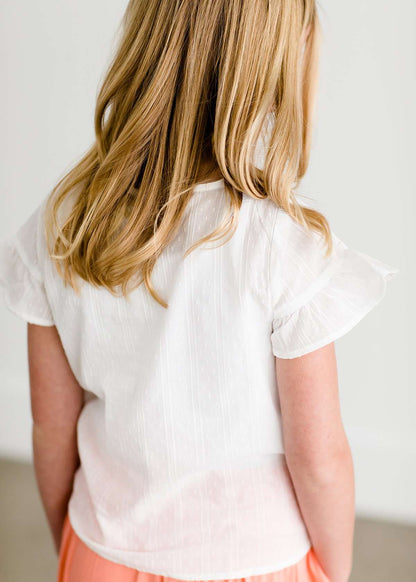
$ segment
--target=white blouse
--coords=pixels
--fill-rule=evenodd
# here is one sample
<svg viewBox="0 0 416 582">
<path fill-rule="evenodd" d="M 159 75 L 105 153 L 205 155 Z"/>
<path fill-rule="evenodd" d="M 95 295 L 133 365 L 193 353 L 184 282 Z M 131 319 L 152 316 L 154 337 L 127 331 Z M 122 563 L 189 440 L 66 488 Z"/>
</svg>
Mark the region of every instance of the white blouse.
<svg viewBox="0 0 416 582">
<path fill-rule="evenodd" d="M 81 281 L 81 295 L 64 285 L 47 253 L 42 222 L 45 198 L 14 235 L 1 240 L 0 278 L 6 307 L 29 323 L 56 326 L 72 370 L 85 392 L 85 403 L 76 426 L 81 464 L 76 472 L 69 507 L 69 519 L 75 531 L 85 544 L 102 557 L 139 570 L 184 580 L 229 579 L 277 571 L 299 561 L 312 546 L 300 513 L 285 460 L 274 357 L 295 358 L 330 343 L 352 329 L 384 296 L 387 282 L 400 270 L 347 246 L 333 233 L 335 248 L 329 259 L 324 257 L 324 241 L 298 224 L 269 200 L 256 200 L 244 193 L 238 227 L 233 237 L 222 246 L 211 242 L 182 258 L 191 244 L 210 232 L 219 221 L 227 203 L 223 180 L 196 185 L 179 233 L 157 261 L 151 280 L 170 307 L 166 310 L 147 293 L 143 284 L 132 292 L 129 301 Z"/>
</svg>

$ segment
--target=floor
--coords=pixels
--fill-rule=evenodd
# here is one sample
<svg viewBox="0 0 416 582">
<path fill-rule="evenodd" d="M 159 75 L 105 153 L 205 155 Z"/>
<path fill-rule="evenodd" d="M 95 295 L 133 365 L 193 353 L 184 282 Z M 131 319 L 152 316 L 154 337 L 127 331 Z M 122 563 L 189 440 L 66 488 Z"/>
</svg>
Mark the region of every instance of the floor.
<svg viewBox="0 0 416 582">
<path fill-rule="evenodd" d="M 57 560 L 39 495 L 32 465 L 0 459 L 0 510 L 2 518 L 0 529 L 0 582 L 55 582 L 56 578 Z M 416 582 L 416 527 L 412 527 L 364 519 L 357 519 L 356 526 L 353 573 L 349 582 Z"/>
</svg>

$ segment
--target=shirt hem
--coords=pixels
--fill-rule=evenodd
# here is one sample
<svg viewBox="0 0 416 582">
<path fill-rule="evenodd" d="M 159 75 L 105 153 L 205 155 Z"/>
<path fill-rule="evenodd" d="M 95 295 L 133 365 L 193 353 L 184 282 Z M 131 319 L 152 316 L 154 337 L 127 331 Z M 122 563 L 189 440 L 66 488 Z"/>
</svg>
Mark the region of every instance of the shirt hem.
<svg viewBox="0 0 416 582">
<path fill-rule="evenodd" d="M 14 306 L 14 304 L 10 301 L 5 292 L 3 287 L 3 298 L 6 308 L 14 315 L 18 317 L 24 321 L 28 323 L 43 326 L 55 326 L 55 322 L 54 320 L 41 317 L 32 314 Z"/>
<path fill-rule="evenodd" d="M 287 359 L 291 359 L 305 355 L 339 339 L 355 328 L 358 323 L 375 307 L 381 302 L 385 295 L 386 288 L 385 283 L 382 289 L 378 295 L 371 298 L 361 309 L 356 311 L 354 316 L 347 320 L 344 325 L 334 330 L 318 340 L 300 347 L 294 350 L 288 351 L 280 348 L 277 344 L 272 335 L 273 354 L 278 358 Z"/>
<path fill-rule="evenodd" d="M 96 544 L 87 538 L 77 532 L 73 524 L 72 517 L 68 511 L 68 518 L 75 533 L 88 548 L 100 556 L 113 562 L 133 569 L 140 572 L 162 576 L 178 580 L 197 581 L 205 582 L 211 580 L 226 580 L 242 578 L 251 576 L 271 574 L 294 565 L 303 559 L 312 547 L 310 541 L 300 552 L 290 559 L 279 562 L 269 566 L 262 566 L 234 571 L 200 574 L 202 573 L 180 574 L 168 571 L 142 569 L 131 565 L 131 562 L 124 560 L 110 551 L 106 551 L 100 544 Z"/>
</svg>

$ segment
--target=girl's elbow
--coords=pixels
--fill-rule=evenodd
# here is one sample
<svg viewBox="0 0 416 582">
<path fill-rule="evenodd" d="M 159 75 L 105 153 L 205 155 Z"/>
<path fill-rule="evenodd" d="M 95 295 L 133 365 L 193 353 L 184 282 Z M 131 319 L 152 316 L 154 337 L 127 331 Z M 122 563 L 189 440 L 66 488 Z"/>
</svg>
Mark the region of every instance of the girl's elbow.
<svg viewBox="0 0 416 582">
<path fill-rule="evenodd" d="M 286 453 L 286 461 L 290 471 L 293 474 L 301 474 L 308 477 L 308 480 L 323 484 L 332 482 L 337 476 L 341 470 L 349 469 L 353 470 L 353 460 L 351 450 L 348 441 L 345 439 L 340 442 L 313 452 L 297 451 L 291 451 Z"/>
</svg>

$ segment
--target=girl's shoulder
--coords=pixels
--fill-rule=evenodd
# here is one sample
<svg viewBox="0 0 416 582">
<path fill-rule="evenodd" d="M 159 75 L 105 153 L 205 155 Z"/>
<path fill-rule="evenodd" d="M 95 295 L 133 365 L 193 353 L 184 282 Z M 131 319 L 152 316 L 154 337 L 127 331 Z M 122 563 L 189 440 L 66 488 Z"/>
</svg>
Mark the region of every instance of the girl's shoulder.
<svg viewBox="0 0 416 582">
<path fill-rule="evenodd" d="M 0 285 L 3 291 L 3 299 L 8 309 L 28 322 L 40 325 L 54 325 L 54 321 L 46 293 L 44 282 L 44 270 L 47 251 L 43 217 L 47 198 L 45 196 L 25 218 L 18 228 L 11 234 L 4 236 L 0 239 Z"/>
<path fill-rule="evenodd" d="M 327 246 L 323 234 L 300 224 L 287 212 L 268 199 L 255 202 L 255 211 L 260 219 L 268 240 L 267 259 L 267 298 L 272 320 L 272 342 L 274 355 L 283 358 L 297 357 L 320 347 L 341 336 L 354 327 L 385 295 L 387 282 L 399 273 L 398 268 L 351 247 L 330 228 L 333 245 L 331 252 L 327 254 Z"/>
</svg>

